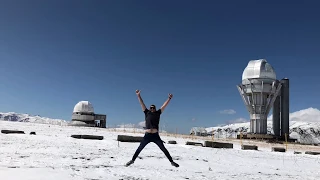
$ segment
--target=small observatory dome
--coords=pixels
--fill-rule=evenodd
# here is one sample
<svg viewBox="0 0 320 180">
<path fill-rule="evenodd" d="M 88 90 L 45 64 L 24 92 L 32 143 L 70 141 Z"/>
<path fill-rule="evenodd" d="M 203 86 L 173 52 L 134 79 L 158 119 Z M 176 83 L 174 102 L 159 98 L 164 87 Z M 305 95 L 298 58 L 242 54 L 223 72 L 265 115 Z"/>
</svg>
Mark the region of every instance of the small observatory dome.
<svg viewBox="0 0 320 180">
<path fill-rule="evenodd" d="M 94 113 L 94 109 L 92 104 L 88 101 L 81 101 L 77 103 L 74 108 L 73 113 Z"/>
<path fill-rule="evenodd" d="M 276 74 L 272 66 L 264 59 L 261 59 L 257 60 L 250 60 L 247 66 L 244 70 L 242 76 L 242 81 L 249 79 L 267 79 L 273 81 L 277 80 L 276 79 Z"/>
</svg>

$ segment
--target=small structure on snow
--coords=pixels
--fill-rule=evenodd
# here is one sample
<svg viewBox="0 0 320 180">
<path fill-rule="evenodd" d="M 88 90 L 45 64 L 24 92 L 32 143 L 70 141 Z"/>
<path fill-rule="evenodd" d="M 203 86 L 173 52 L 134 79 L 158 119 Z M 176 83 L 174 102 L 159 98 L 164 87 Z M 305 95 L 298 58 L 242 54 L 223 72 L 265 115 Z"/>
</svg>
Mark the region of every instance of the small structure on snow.
<svg viewBox="0 0 320 180">
<path fill-rule="evenodd" d="M 106 115 L 104 114 L 95 114 L 94 111 L 93 105 L 88 101 L 80 101 L 75 105 L 72 116 L 72 121 L 71 125 L 80 126 L 86 126 L 99 127 L 106 128 Z"/>
<path fill-rule="evenodd" d="M 201 136 L 207 136 L 207 132 L 205 128 L 201 127 L 192 127 L 190 131 L 190 135 Z"/>
</svg>

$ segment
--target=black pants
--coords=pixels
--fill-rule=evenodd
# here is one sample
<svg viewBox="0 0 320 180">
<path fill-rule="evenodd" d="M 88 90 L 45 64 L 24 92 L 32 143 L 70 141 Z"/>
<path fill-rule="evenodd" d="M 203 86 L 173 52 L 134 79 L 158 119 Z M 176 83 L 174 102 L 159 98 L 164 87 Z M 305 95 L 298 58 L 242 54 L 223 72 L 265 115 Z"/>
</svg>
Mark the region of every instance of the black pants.
<svg viewBox="0 0 320 180">
<path fill-rule="evenodd" d="M 135 161 L 135 160 L 143 149 L 148 143 L 153 142 L 158 145 L 158 146 L 163 152 L 166 156 L 170 162 L 173 162 L 173 160 L 168 151 L 165 147 L 162 140 L 161 139 L 158 132 L 156 133 L 145 133 L 145 134 L 142 141 L 141 142 L 134 155 L 133 156 L 132 160 Z"/>
</svg>

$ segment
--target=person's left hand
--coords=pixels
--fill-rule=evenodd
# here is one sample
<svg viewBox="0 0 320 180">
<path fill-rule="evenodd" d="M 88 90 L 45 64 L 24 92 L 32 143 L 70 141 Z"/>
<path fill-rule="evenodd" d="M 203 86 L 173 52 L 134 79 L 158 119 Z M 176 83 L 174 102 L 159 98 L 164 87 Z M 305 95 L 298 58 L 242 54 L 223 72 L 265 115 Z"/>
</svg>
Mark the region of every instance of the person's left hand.
<svg viewBox="0 0 320 180">
<path fill-rule="evenodd" d="M 173 94 L 170 94 L 169 92 L 168 96 L 171 100 L 172 96 L 173 98 Z"/>
</svg>

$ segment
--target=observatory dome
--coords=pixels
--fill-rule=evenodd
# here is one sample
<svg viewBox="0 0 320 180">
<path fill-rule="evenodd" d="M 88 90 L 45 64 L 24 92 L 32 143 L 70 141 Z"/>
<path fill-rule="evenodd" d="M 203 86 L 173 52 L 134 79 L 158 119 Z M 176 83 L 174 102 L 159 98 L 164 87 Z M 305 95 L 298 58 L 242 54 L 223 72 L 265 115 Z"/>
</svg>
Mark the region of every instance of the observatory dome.
<svg viewBox="0 0 320 180">
<path fill-rule="evenodd" d="M 82 113 L 94 113 L 94 109 L 92 104 L 88 101 L 81 101 L 77 103 L 74 108 L 73 113 L 81 112 Z"/>
<path fill-rule="evenodd" d="M 247 66 L 244 70 L 242 76 L 242 81 L 246 80 L 247 79 L 268 79 L 273 81 L 276 80 L 276 74 L 272 66 L 264 59 L 261 59 L 257 60 L 250 60 Z"/>
</svg>

